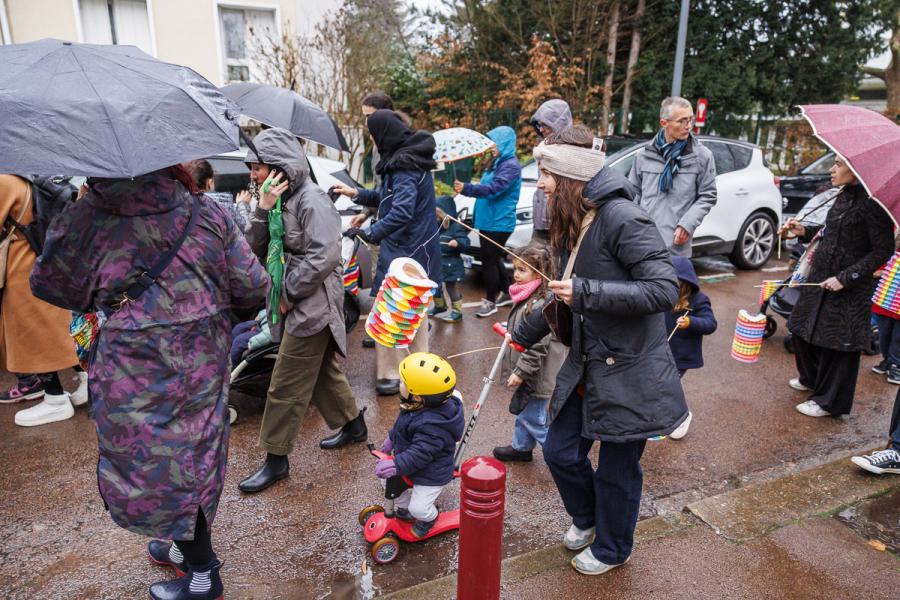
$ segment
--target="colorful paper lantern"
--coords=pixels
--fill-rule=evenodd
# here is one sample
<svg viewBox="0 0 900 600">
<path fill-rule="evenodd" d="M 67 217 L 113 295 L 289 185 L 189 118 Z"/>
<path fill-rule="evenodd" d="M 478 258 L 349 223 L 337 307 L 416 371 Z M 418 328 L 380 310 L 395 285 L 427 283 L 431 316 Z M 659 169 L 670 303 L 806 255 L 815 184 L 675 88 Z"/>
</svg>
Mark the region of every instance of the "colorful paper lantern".
<svg viewBox="0 0 900 600">
<path fill-rule="evenodd" d="M 896 252 L 886 266 L 872 299 L 873 303 L 886 310 L 893 313 L 900 313 L 900 283 L 900 252 Z"/>
<path fill-rule="evenodd" d="M 760 294 L 760 306 L 776 291 L 779 286 L 781 282 L 779 281 L 763 281 Z"/>
<path fill-rule="evenodd" d="M 411 343 L 423 319 L 437 284 L 427 278 L 426 270 L 415 260 L 408 258 L 397 258 L 391 263 L 366 322 L 366 331 L 377 343 L 394 348 L 405 348 Z"/>
<path fill-rule="evenodd" d="M 766 325 L 766 315 L 749 315 L 745 310 L 741 310 L 737 320 L 732 350 L 732 357 L 742 362 L 752 363 L 757 362 Z"/>
<path fill-rule="evenodd" d="M 358 284 L 360 271 L 357 256 L 355 253 L 350 262 L 343 272 L 344 290 L 358 296 Z"/>
</svg>

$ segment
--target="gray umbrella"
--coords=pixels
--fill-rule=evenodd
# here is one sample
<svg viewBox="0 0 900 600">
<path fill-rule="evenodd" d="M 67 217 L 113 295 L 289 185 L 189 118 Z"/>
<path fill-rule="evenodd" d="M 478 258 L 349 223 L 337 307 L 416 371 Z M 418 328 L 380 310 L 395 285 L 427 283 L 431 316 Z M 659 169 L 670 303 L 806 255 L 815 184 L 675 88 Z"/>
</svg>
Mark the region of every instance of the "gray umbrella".
<svg viewBox="0 0 900 600">
<path fill-rule="evenodd" d="M 30 43 L 0 46 L 0 172 L 16 174 L 62 174 L 101 177 L 133 177 L 182 162 L 238 149 L 240 108 L 220 93 L 215 86 L 188 68 L 160 61 L 131 46 L 89 45 L 46 39 Z"/>
<path fill-rule="evenodd" d="M 322 144 L 341 151 L 350 151 L 347 142 L 334 120 L 321 108 L 309 100 L 289 89 L 252 83 L 237 83 L 221 87 L 222 92 L 239 105 L 243 114 L 268 126 L 283 128 L 292 132 L 295 136 Z"/>
</svg>

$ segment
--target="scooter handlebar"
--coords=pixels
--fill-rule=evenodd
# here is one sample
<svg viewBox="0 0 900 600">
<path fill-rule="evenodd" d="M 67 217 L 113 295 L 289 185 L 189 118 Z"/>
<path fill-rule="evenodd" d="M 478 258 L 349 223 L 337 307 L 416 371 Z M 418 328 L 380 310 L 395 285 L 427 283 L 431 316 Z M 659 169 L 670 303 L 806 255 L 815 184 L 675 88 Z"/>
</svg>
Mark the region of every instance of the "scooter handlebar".
<svg viewBox="0 0 900 600">
<path fill-rule="evenodd" d="M 516 343 L 511 341 L 511 336 L 507 329 L 500 323 L 495 323 L 493 326 L 493 330 L 508 340 L 511 347 L 517 351 L 521 353 L 525 352 L 526 348 Z"/>
</svg>

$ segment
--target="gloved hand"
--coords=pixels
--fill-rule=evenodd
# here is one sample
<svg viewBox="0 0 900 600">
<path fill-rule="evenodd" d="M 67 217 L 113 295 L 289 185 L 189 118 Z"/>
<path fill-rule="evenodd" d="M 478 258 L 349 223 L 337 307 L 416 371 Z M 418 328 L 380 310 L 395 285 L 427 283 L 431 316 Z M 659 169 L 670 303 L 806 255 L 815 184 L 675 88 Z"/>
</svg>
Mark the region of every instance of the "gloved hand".
<svg viewBox="0 0 900 600">
<path fill-rule="evenodd" d="M 386 479 L 396 475 L 398 472 L 393 459 L 379 459 L 376 464 L 375 470 L 374 472 L 376 476 L 382 479 Z"/>
<path fill-rule="evenodd" d="M 393 447 L 393 443 L 389 437 L 381 444 L 380 451 L 385 454 L 391 454 Z"/>
<path fill-rule="evenodd" d="M 327 191 L 327 194 L 333 203 L 337 201 L 337 200 L 341 195 L 340 193 L 335 191 L 335 186 L 331 186 Z"/>
<path fill-rule="evenodd" d="M 362 228 L 358 227 L 351 227 L 346 231 L 346 236 L 351 238 L 355 236 L 366 242 L 369 241 L 367 237 L 366 233 Z"/>
</svg>

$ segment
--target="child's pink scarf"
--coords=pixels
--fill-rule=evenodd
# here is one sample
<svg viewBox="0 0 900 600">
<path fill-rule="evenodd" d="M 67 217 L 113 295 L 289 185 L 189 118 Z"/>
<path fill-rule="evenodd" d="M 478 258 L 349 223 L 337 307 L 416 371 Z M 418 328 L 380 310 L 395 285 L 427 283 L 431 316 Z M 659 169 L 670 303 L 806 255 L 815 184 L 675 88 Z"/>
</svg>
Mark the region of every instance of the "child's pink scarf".
<svg viewBox="0 0 900 600">
<path fill-rule="evenodd" d="M 525 300 L 540 286 L 541 282 L 540 277 L 528 283 L 522 284 L 515 283 L 509 286 L 509 293 L 513 301 L 517 304 Z"/>
</svg>

